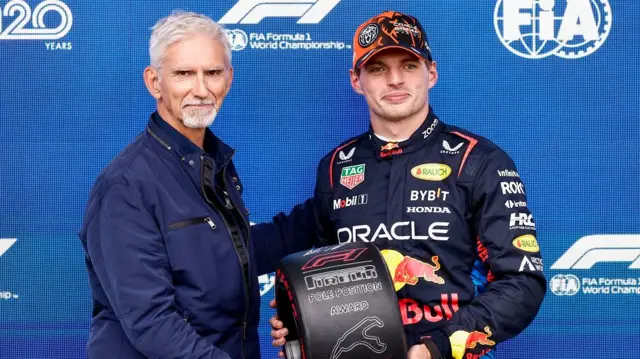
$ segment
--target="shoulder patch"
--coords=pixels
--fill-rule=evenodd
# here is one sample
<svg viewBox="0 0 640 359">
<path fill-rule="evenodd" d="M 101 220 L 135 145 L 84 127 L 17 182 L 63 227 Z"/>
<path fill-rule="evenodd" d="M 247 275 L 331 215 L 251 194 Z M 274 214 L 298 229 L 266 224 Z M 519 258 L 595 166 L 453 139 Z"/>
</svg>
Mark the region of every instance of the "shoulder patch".
<svg viewBox="0 0 640 359">
<path fill-rule="evenodd" d="M 487 155 L 497 148 L 497 146 L 487 139 L 460 128 L 453 126 L 448 126 L 447 132 L 463 139 L 469 143 L 463 155 L 458 172 L 458 178 L 464 181 L 472 181 L 477 171 L 481 166 Z"/>
<path fill-rule="evenodd" d="M 460 177 L 460 173 L 461 174 L 469 155 L 474 148 L 478 143 L 478 140 L 472 137 L 466 135 L 459 132 L 453 131 L 451 133 L 456 135 L 470 142 L 465 152 L 461 161 L 458 173 L 458 177 Z"/>
<path fill-rule="evenodd" d="M 324 156 L 329 158 L 328 166 L 329 166 L 328 172 L 329 178 L 330 188 L 334 188 L 333 174 L 333 170 L 336 160 L 343 161 L 349 161 L 353 156 L 355 152 L 355 147 L 350 150 L 342 151 L 349 146 L 354 144 L 368 136 L 368 132 L 359 135 L 351 138 L 343 142 L 326 156 Z"/>
</svg>

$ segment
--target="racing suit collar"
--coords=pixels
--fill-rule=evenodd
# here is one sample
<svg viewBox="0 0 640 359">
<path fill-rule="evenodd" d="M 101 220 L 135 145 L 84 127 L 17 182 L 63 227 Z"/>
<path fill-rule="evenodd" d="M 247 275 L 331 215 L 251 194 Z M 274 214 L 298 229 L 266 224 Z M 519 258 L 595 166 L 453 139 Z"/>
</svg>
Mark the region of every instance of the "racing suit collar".
<svg viewBox="0 0 640 359">
<path fill-rule="evenodd" d="M 167 149 L 175 153 L 181 158 L 206 155 L 213 158 L 217 169 L 221 169 L 231 158 L 235 151 L 216 136 L 213 133 L 209 128 L 205 128 L 205 134 L 203 146 L 204 150 L 199 147 L 169 124 L 156 112 L 151 114 L 148 124 L 147 130 L 155 140 L 159 142 Z"/>
<path fill-rule="evenodd" d="M 424 147 L 425 144 L 437 137 L 437 134 L 443 130 L 444 126 L 434 113 L 432 108 L 429 106 L 429 112 L 425 120 L 422 124 L 407 140 L 399 142 L 387 142 L 382 140 L 376 136 L 371 125 L 369 131 L 369 137 L 371 141 L 376 158 L 381 159 L 389 159 L 396 156 L 414 152 Z"/>
</svg>

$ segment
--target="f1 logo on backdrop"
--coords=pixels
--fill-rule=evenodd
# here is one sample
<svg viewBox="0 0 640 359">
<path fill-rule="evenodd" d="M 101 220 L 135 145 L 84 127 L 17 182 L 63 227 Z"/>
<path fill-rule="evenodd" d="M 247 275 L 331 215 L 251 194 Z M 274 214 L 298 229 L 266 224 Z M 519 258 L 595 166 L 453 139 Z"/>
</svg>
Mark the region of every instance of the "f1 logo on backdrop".
<svg viewBox="0 0 640 359">
<path fill-rule="evenodd" d="M 226 13 L 218 22 L 222 24 L 257 24 L 267 17 L 299 17 L 297 24 L 317 24 L 342 0 L 240 0 L 237 4 Z"/>
<path fill-rule="evenodd" d="M 494 25 L 496 33 L 504 46 L 513 53 L 519 56 L 530 59 L 540 59 L 553 55 L 567 59 L 577 59 L 591 54 L 600 48 L 610 33 L 612 20 L 612 11 L 608 0 L 498 0 L 494 12 Z"/>
<path fill-rule="evenodd" d="M 624 263 L 632 270 L 640 269 L 640 234 L 625 234 L 623 235 L 589 235 L 581 238 L 576 242 L 551 266 L 551 270 L 579 270 L 575 275 L 563 273 L 554 275 L 549 281 L 551 292 L 558 296 L 572 296 L 577 294 L 590 295 L 640 295 L 640 278 L 635 273 L 618 270 L 614 272 L 607 271 L 617 277 L 605 276 L 597 276 L 597 273 L 602 273 L 602 269 L 592 268 L 599 263 Z"/>
<path fill-rule="evenodd" d="M 566 269 L 591 269 L 596 263 L 613 262 L 622 262 L 631 263 L 628 269 L 640 269 L 640 235 L 589 235 L 582 238 L 573 244 L 571 248 L 560 257 L 550 268 L 555 270 Z"/>
<path fill-rule="evenodd" d="M 270 17 L 284 17 L 297 18 L 297 24 L 318 24 L 332 11 L 341 0 L 240 0 L 217 21 L 221 24 L 258 24 L 264 19 Z M 280 33 L 264 29 L 260 32 L 245 32 L 245 30 L 227 28 L 226 32 L 231 44 L 231 50 L 240 51 L 247 49 L 258 50 L 298 51 L 317 50 L 348 50 L 352 48 L 347 41 L 340 39 L 316 39 L 316 34 L 309 32 L 301 33 L 296 26 L 294 32 Z M 322 33 L 317 37 L 322 38 Z"/>
</svg>

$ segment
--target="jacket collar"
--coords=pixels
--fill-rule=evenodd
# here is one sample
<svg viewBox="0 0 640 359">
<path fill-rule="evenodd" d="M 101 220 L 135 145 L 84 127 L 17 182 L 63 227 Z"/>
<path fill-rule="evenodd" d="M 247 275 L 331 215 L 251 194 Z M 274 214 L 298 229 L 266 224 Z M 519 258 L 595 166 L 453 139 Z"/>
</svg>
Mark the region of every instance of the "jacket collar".
<svg viewBox="0 0 640 359">
<path fill-rule="evenodd" d="M 422 124 L 407 140 L 399 142 L 387 142 L 382 140 L 376 136 L 371 125 L 369 131 L 369 137 L 373 145 L 373 149 L 378 159 L 388 159 L 400 155 L 414 152 L 419 149 L 424 147 L 425 144 L 437 137 L 437 134 L 444 129 L 444 125 L 433 112 L 433 108 L 429 107 L 429 112 L 425 120 Z"/>
<path fill-rule="evenodd" d="M 196 156 L 198 157 L 206 155 L 214 159 L 217 168 L 221 168 L 227 164 L 235 152 L 234 149 L 224 143 L 208 128 L 205 129 L 205 134 L 203 146 L 204 150 L 201 149 L 190 140 L 174 128 L 161 117 L 157 112 L 153 112 L 150 117 L 147 128 L 147 132 L 156 140 L 168 150 L 174 152 L 181 158 Z"/>
</svg>

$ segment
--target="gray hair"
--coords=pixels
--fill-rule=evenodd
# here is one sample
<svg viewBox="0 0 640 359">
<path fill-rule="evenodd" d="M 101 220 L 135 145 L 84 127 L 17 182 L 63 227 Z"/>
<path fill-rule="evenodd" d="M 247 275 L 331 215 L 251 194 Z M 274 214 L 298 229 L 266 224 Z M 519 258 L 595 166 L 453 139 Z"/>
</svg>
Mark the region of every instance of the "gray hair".
<svg viewBox="0 0 640 359">
<path fill-rule="evenodd" d="M 231 45 L 224 28 L 205 15 L 177 10 L 170 15 L 161 19 L 151 28 L 152 34 L 150 39 L 149 50 L 151 65 L 156 68 L 160 67 L 163 60 L 167 48 L 171 45 L 186 38 L 191 34 L 196 33 L 207 35 L 224 46 L 227 66 L 231 66 Z"/>
</svg>

